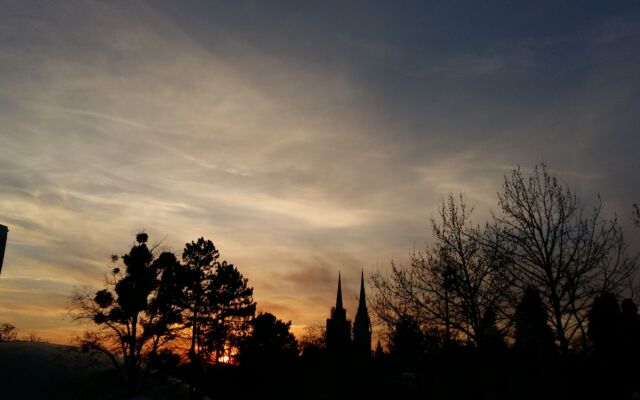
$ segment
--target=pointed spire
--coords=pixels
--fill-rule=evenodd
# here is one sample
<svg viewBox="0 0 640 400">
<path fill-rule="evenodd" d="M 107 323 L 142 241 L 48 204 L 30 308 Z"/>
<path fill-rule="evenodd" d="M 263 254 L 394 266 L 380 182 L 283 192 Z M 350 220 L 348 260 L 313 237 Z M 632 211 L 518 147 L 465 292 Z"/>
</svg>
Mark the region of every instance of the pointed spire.
<svg viewBox="0 0 640 400">
<path fill-rule="evenodd" d="M 342 296 L 341 285 L 341 276 L 339 271 L 338 289 L 337 290 L 336 310 L 342 310 L 343 308 Z"/>
<path fill-rule="evenodd" d="M 359 302 L 359 309 L 366 309 L 366 297 L 365 293 L 364 276 L 364 272 L 362 268 L 361 277 L 361 284 Z"/>
<path fill-rule="evenodd" d="M 365 289 L 364 278 L 364 270 L 361 271 L 361 282 L 359 304 L 355 318 L 353 330 L 354 338 L 354 343 L 360 356 L 367 358 L 371 356 L 371 324 L 367 309 Z"/>
</svg>

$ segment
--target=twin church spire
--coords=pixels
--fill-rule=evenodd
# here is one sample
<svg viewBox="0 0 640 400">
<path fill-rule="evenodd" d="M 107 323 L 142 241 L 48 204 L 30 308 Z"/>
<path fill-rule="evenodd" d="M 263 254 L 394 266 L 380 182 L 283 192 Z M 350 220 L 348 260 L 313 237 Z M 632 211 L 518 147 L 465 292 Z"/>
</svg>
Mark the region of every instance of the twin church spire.
<svg viewBox="0 0 640 400">
<path fill-rule="evenodd" d="M 342 293 L 341 284 L 341 275 L 339 271 L 338 287 L 337 292 L 336 307 L 334 308 L 339 309 L 343 309 Z"/>
<path fill-rule="evenodd" d="M 353 329 L 353 345 L 356 355 L 360 357 L 371 356 L 371 336 L 372 332 L 371 328 L 371 324 L 367 308 L 364 281 L 364 274 L 362 270 L 361 275 L 361 283 L 358 309 L 355 317 Z"/>
<path fill-rule="evenodd" d="M 327 321 L 326 332 L 326 343 L 328 352 L 337 355 L 344 355 L 347 353 L 352 353 L 358 357 L 369 357 L 371 353 L 371 325 L 366 303 L 366 296 L 364 282 L 364 273 L 362 270 L 359 303 L 353 326 L 353 337 L 352 330 L 351 321 L 346 319 L 346 310 L 343 305 L 341 282 L 341 274 L 339 273 L 337 294 L 336 299 L 336 305 L 332 308 L 330 317 Z"/>
</svg>

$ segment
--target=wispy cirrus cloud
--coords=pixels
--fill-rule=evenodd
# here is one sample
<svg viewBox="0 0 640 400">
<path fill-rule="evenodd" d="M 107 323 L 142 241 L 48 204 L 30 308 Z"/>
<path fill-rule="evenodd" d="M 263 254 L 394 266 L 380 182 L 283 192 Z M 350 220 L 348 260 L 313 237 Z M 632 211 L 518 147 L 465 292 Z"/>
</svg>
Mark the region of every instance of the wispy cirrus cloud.
<svg viewBox="0 0 640 400">
<path fill-rule="evenodd" d="M 100 286 L 112 253 L 126 253 L 137 230 L 144 229 L 165 248 L 180 254 L 183 244 L 202 235 L 215 241 L 225 258 L 235 263 L 255 287 L 259 306 L 293 322 L 298 332 L 306 325 L 322 321 L 334 300 L 337 271 L 341 269 L 349 312 L 354 311 L 360 269 L 384 268 L 392 257 L 400 259 L 429 239 L 428 220 L 448 191 L 462 191 L 476 206 L 478 223 L 495 203 L 502 176 L 515 164 L 527 167 L 543 160 L 587 197 L 599 193 L 621 212 L 640 195 L 634 185 L 638 172 L 637 149 L 638 57 L 634 50 L 640 38 L 632 27 L 640 16 L 634 7 L 621 16 L 605 7 L 563 8 L 541 22 L 532 20 L 532 4 L 508 10 L 489 5 L 460 9 L 450 5 L 374 4 L 365 11 L 351 5 L 319 4 L 282 6 L 244 3 L 236 7 L 196 2 L 178 7 L 172 2 L 105 3 L 92 1 L 56 3 L 5 2 L 0 21 L 0 222 L 10 226 L 10 240 L 0 284 L 0 317 L 51 340 L 66 342 L 79 328 L 63 317 L 65 294 L 75 286 Z M 498 14 L 502 23 L 487 23 Z"/>
</svg>

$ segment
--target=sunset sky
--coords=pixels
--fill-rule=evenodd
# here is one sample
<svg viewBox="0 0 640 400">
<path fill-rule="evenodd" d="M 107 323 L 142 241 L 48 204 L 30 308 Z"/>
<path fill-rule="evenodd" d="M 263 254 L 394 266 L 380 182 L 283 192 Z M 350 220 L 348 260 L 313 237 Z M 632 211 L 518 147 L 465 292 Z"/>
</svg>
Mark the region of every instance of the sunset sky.
<svg viewBox="0 0 640 400">
<path fill-rule="evenodd" d="M 494 206 L 503 176 L 517 164 L 527 169 L 543 160 L 588 203 L 600 193 L 609 216 L 616 212 L 633 246 L 640 237 L 630 224 L 632 204 L 640 198 L 640 1 L 545 2 L 475 1 L 322 2 L 282 1 L 270 2 L 86 1 L 0 1 L 0 223 L 9 226 L 9 239 L 0 284 L 0 321 L 14 323 L 22 336 L 32 332 L 51 342 L 67 343 L 82 330 L 66 315 L 71 292 L 78 287 L 100 288 L 112 254 L 127 253 L 137 232 L 145 230 L 152 241 L 180 256 L 184 243 L 203 236 L 214 241 L 224 259 L 235 264 L 254 287 L 258 308 L 290 321 L 298 335 L 306 325 L 324 322 L 334 301 L 338 271 L 342 271 L 345 302 L 349 318 L 354 316 L 360 273 L 387 269 L 392 258 L 400 262 L 430 239 L 429 219 L 448 192 L 462 192 L 476 208 L 473 221 L 482 222 Z"/>
</svg>

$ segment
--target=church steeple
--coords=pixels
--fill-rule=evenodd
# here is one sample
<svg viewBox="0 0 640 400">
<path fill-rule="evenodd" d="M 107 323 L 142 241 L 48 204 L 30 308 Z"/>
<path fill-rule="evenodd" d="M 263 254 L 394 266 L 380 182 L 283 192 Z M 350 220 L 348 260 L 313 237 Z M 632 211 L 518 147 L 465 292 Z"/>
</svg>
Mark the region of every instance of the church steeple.
<svg viewBox="0 0 640 400">
<path fill-rule="evenodd" d="M 364 274 L 362 269 L 361 276 L 361 283 L 359 301 L 358 311 L 357 312 L 359 313 L 363 312 L 368 314 L 367 309 L 366 302 L 366 298 L 364 282 Z"/>
<path fill-rule="evenodd" d="M 337 294 L 335 307 L 331 308 L 330 318 L 327 319 L 326 332 L 326 343 L 328 352 L 333 356 L 339 357 L 347 354 L 351 340 L 350 336 L 351 330 L 351 322 L 346 317 L 346 311 L 343 306 L 341 283 L 341 275 L 339 274 Z"/>
<path fill-rule="evenodd" d="M 338 287 L 337 292 L 336 307 L 335 305 L 336 310 L 342 310 L 343 308 L 342 294 L 341 285 L 341 275 L 339 271 Z"/>
<path fill-rule="evenodd" d="M 364 281 L 364 273 L 362 270 L 361 277 L 361 282 L 359 304 L 355 318 L 353 327 L 354 339 L 354 346 L 356 353 L 358 356 L 367 358 L 371 356 L 371 336 L 372 332 L 370 319 L 368 313 L 366 302 L 366 297 Z"/>
</svg>

